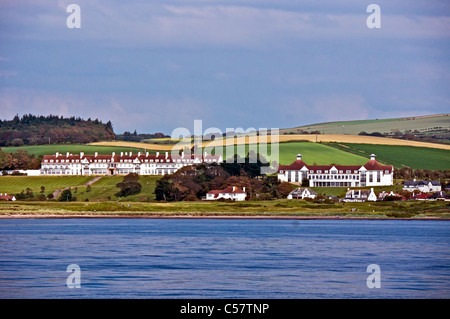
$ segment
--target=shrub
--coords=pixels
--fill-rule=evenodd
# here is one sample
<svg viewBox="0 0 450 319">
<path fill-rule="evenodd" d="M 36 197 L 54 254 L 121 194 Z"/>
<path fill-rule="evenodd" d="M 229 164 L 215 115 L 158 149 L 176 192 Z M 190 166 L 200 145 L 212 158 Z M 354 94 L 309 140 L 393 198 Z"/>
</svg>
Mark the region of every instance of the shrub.
<svg viewBox="0 0 450 319">
<path fill-rule="evenodd" d="M 71 201 L 72 199 L 72 193 L 70 189 L 67 189 L 63 190 L 58 199 L 60 201 Z"/>
</svg>

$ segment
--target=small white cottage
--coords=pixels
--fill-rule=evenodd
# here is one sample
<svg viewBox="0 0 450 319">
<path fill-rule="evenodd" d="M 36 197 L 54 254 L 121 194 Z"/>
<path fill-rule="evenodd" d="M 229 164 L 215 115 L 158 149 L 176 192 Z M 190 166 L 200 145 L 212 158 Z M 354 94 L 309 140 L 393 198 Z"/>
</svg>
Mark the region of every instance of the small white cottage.
<svg viewBox="0 0 450 319">
<path fill-rule="evenodd" d="M 242 190 L 238 187 L 232 186 L 233 187 L 228 187 L 222 190 L 212 190 L 206 194 L 206 200 L 217 200 L 222 198 L 225 199 L 229 199 L 237 201 L 245 201 L 246 195 L 245 187 L 244 186 Z"/>
<path fill-rule="evenodd" d="M 289 193 L 290 194 L 286 197 L 289 199 L 302 199 L 309 198 L 314 199 L 317 195 L 317 193 L 311 189 L 309 188 L 296 188 L 296 189 Z"/>
</svg>

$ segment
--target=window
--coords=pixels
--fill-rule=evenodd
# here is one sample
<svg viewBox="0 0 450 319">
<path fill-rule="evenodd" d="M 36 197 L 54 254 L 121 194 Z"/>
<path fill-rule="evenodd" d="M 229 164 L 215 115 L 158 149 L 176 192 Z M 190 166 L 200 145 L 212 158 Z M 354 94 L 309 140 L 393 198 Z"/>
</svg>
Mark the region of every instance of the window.
<svg viewBox="0 0 450 319">
<path fill-rule="evenodd" d="M 379 171 L 377 171 L 377 182 L 380 183 L 381 181 L 381 172 Z"/>
</svg>

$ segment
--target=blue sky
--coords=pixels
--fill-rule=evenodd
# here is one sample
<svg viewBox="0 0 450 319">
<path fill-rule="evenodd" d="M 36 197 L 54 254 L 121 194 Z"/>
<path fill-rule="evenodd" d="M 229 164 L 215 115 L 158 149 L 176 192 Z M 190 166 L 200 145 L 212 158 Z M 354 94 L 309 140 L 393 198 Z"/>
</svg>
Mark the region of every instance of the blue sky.
<svg viewBox="0 0 450 319">
<path fill-rule="evenodd" d="M 0 2 L 0 119 L 6 119 L 26 113 L 89 117 L 112 122 L 116 133 L 128 131 L 171 133 L 174 128 L 183 126 L 193 131 L 193 120 L 203 120 L 203 127 L 234 128 L 284 128 L 319 122 L 448 113 L 450 108 L 450 1 L 415 1 L 305 0 L 216 0 L 115 1 L 75 0 L 7 0 Z M 67 5 L 77 3 L 81 9 L 81 29 L 70 29 L 66 27 Z M 381 7 L 381 29 L 368 29 L 366 8 L 372 2 Z"/>
</svg>

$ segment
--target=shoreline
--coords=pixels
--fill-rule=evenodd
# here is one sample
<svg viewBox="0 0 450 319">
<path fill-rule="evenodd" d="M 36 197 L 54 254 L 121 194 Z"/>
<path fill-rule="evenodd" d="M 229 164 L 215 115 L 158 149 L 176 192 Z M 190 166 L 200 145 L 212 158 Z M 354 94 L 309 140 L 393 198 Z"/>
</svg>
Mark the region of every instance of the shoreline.
<svg viewBox="0 0 450 319">
<path fill-rule="evenodd" d="M 24 214 L 16 214 L 0 215 L 0 220 L 3 219 L 224 219 L 241 220 L 245 219 L 258 220 L 263 219 L 286 220 L 405 220 L 412 221 L 416 220 L 427 221 L 450 221 L 450 218 L 428 217 L 405 217 L 368 217 L 360 216 L 362 217 L 337 216 L 312 216 L 264 215 L 193 215 L 189 214 L 183 215 L 166 215 L 150 214 L 146 215 L 124 214 L 110 214 L 107 213 L 103 214 Z"/>
</svg>

